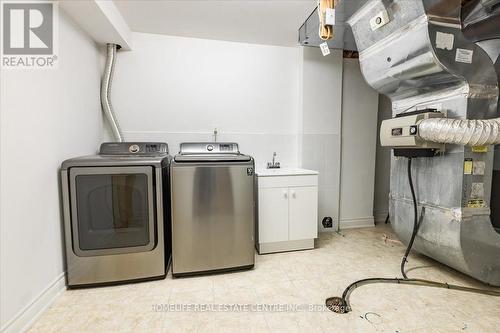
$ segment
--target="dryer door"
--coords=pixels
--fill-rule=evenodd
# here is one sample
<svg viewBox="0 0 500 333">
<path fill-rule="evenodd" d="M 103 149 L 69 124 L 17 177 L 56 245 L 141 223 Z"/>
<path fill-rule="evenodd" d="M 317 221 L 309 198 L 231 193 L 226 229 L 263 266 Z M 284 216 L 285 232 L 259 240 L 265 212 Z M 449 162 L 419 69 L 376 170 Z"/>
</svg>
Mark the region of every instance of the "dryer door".
<svg viewBox="0 0 500 333">
<path fill-rule="evenodd" d="M 151 251 L 156 245 L 155 228 L 153 167 L 147 166 L 139 167 L 76 167 L 70 169 L 70 184 L 73 249 L 75 254 L 79 256 L 92 256 L 147 251 Z"/>
</svg>

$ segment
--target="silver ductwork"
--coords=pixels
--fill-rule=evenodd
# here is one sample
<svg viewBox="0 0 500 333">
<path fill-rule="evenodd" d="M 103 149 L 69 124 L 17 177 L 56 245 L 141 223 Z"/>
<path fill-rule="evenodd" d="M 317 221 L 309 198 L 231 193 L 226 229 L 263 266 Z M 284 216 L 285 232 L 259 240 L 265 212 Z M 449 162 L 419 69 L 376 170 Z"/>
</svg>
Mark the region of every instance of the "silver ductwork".
<svg viewBox="0 0 500 333">
<path fill-rule="evenodd" d="M 484 40 L 495 39 L 500 38 L 500 24 L 499 20 L 500 16 L 500 0 L 475 0 L 471 1 L 467 1 L 461 12 L 463 31 L 465 36 L 470 40 L 474 42 Z"/>
<path fill-rule="evenodd" d="M 101 85 L 101 102 L 102 110 L 107 119 L 112 132 L 117 142 L 123 142 L 123 135 L 120 128 L 118 121 L 113 109 L 110 98 L 112 81 L 114 70 L 117 49 L 119 45 L 109 43 L 111 44 L 107 44 L 107 56 L 103 75 Z"/>
<path fill-rule="evenodd" d="M 499 125 L 497 108 L 498 96 L 498 80 L 492 60 L 484 50 L 464 35 L 461 17 L 461 0 L 370 0 L 347 21 L 353 32 L 359 53 L 361 70 L 366 81 L 375 89 L 391 98 L 393 116 L 411 111 L 434 109 L 446 114 L 447 118 L 424 120 L 419 125 L 419 135 L 427 140 L 447 143 L 445 152 L 433 157 L 416 158 L 412 164 L 421 224 L 413 249 L 488 284 L 500 286 L 500 229 L 495 229 L 490 216 L 493 172 L 494 148 L 491 144 L 498 143 Z M 392 227 L 404 243 L 409 241 L 413 227 L 413 211 L 412 198 L 407 177 L 407 164 L 405 158 L 392 156 L 389 205 Z M 476 145 L 488 145 L 478 150 Z"/>
</svg>

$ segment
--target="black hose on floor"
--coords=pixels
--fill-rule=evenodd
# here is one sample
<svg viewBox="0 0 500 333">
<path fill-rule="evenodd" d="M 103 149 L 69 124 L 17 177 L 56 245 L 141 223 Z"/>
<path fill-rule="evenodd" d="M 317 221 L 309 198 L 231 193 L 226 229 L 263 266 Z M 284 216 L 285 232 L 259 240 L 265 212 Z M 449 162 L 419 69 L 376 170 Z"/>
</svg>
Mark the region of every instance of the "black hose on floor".
<svg viewBox="0 0 500 333">
<path fill-rule="evenodd" d="M 412 179 L 411 166 L 412 159 L 408 158 L 407 172 L 409 184 L 412 196 L 414 212 L 414 222 L 412 234 L 401 263 L 401 272 L 403 276 L 403 279 L 395 278 L 369 278 L 356 281 L 350 284 L 344 291 L 341 297 L 331 297 L 326 299 L 326 306 L 332 311 L 338 313 L 347 313 L 351 311 L 349 299 L 350 294 L 357 288 L 364 285 L 378 283 L 389 283 L 407 285 L 414 285 L 441 288 L 449 289 L 486 295 L 500 297 L 500 291 L 467 287 L 445 283 L 422 279 L 412 279 L 408 278 L 404 270 L 407 259 L 410 253 L 420 225 L 418 222 L 418 209 L 417 202 Z"/>
</svg>

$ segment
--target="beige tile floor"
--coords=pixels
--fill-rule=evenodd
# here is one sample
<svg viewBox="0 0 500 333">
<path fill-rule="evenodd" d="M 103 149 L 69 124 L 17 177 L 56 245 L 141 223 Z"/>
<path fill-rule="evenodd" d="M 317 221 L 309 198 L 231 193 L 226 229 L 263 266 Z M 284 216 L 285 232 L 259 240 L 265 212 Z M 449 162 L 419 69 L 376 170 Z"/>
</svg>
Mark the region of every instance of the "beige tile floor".
<svg viewBox="0 0 500 333">
<path fill-rule="evenodd" d="M 384 242 L 383 234 L 396 238 L 389 227 L 383 225 L 378 227 L 343 231 L 343 235 L 322 233 L 314 250 L 256 256 L 255 270 L 199 277 L 173 279 L 170 275 L 164 280 L 109 287 L 65 291 L 32 327 L 30 332 L 394 332 L 500 332 L 500 298 L 424 287 L 395 285 L 371 285 L 361 287 L 351 294 L 352 313 L 341 315 L 327 311 L 252 311 L 210 312 L 200 306 L 208 304 L 254 304 L 254 310 L 262 309 L 266 304 L 299 305 L 323 305 L 326 297 L 340 295 L 344 288 L 355 279 L 377 276 L 382 277 L 399 277 L 399 263 L 404 250 L 403 245 L 393 242 Z M 409 260 L 409 276 L 433 279 L 481 287 L 479 283 L 434 261 L 414 253 Z M 203 311 L 173 312 L 167 306 L 198 304 Z"/>
</svg>

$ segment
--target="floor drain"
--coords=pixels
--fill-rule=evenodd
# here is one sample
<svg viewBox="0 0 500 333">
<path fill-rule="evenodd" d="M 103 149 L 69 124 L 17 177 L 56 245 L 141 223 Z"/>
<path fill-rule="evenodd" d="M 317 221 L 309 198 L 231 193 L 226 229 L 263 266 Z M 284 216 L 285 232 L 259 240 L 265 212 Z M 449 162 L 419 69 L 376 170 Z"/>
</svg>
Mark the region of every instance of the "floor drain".
<svg viewBox="0 0 500 333">
<path fill-rule="evenodd" d="M 349 312 L 345 303 L 343 299 L 339 297 L 331 297 L 326 299 L 326 305 L 328 309 L 336 313 L 343 314 Z"/>
</svg>

